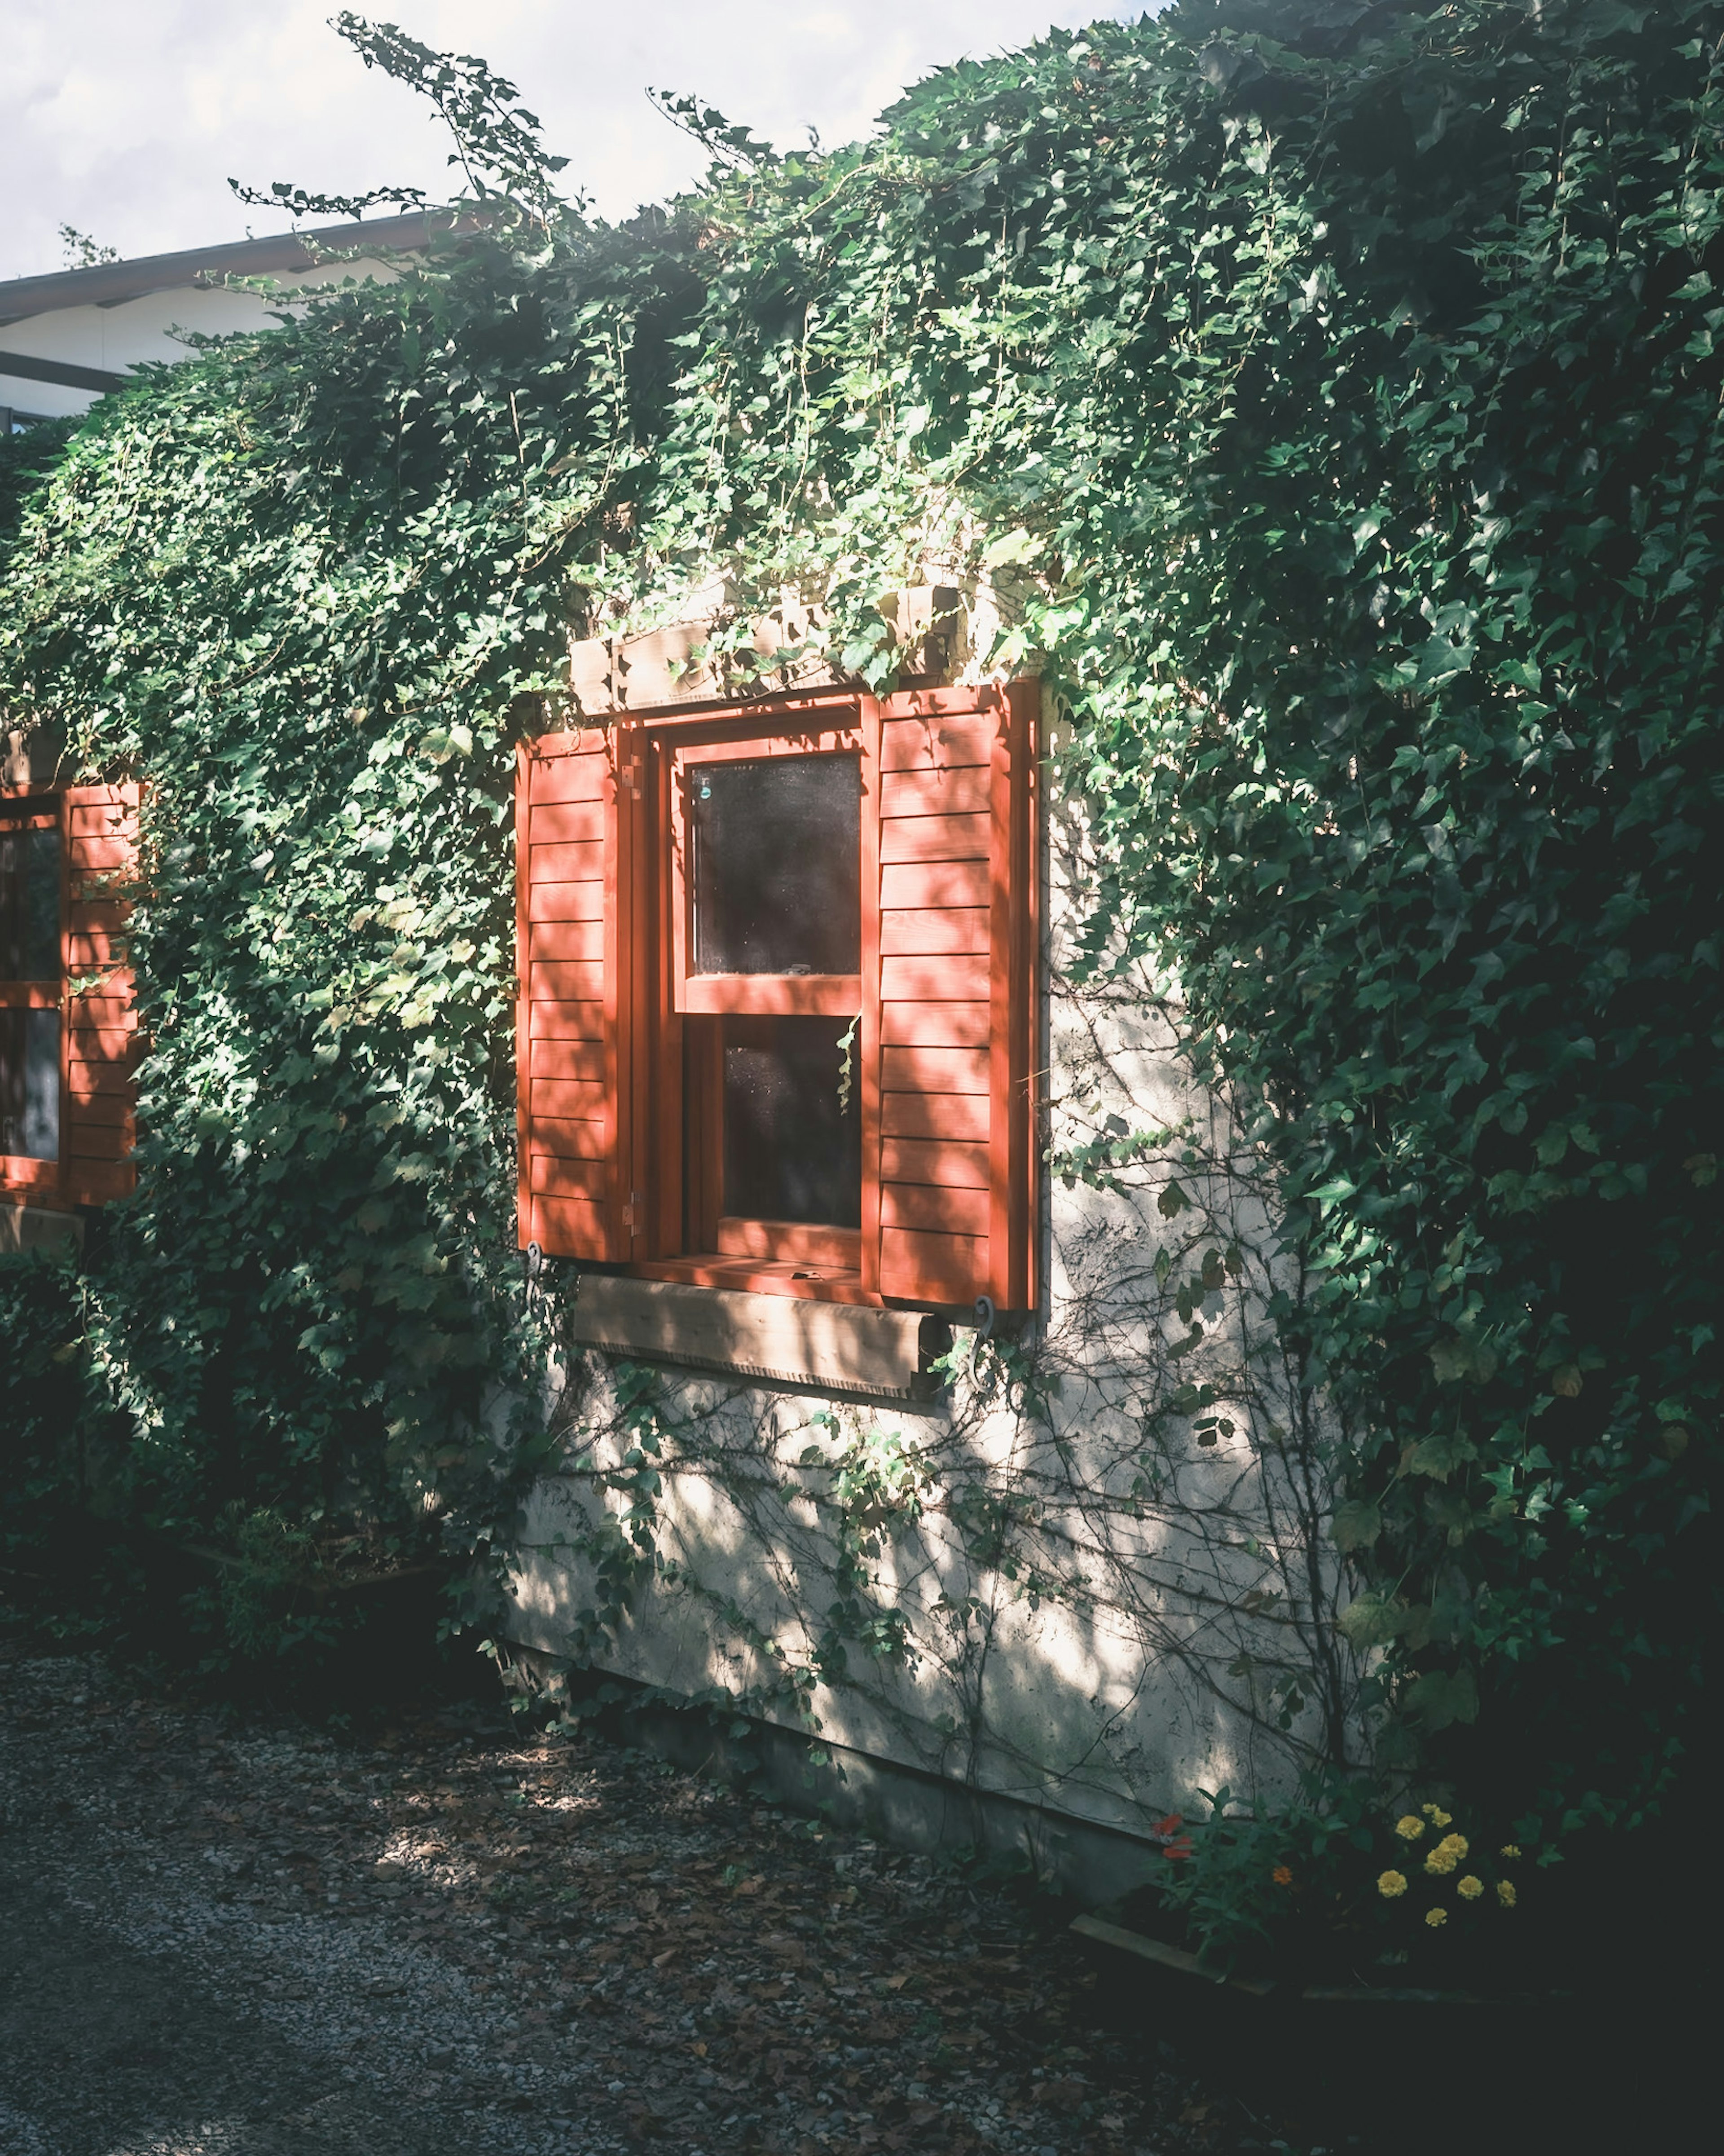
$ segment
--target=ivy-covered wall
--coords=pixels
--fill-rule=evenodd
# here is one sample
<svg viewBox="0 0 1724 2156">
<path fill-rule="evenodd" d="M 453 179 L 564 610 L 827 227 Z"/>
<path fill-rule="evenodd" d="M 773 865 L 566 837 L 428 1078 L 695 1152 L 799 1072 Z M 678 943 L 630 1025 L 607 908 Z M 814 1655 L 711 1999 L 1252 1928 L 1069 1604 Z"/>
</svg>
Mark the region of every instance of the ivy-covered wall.
<svg viewBox="0 0 1724 2156">
<path fill-rule="evenodd" d="M 512 1578 L 509 1636 L 553 1658 L 586 1659 L 670 1693 L 732 1705 L 880 1759 L 1147 1839 L 1169 1812 L 1200 1810 L 1202 1789 L 1261 1803 L 1294 1796 L 1301 1768 L 1370 1765 L 1359 1656 L 1337 1627 L 1345 1582 L 1330 1538 L 1335 1433 L 1306 1390 L 1267 1313 L 1295 1277 L 1280 1248 L 1270 1165 L 1181 1060 L 1176 1019 L 1142 967 L 1102 982 L 1081 977 L 1080 941 L 1095 868 L 1087 818 L 1070 801 L 1054 811 L 1048 849 L 1039 1093 L 1044 1142 L 1065 1171 L 1042 1177 L 1039 1311 L 992 1342 L 959 1325 L 939 1398 L 889 1407 L 667 1368 L 609 1370 L 601 1355 L 568 1356 L 557 1404 L 567 1452 L 531 1499 Z"/>
<path fill-rule="evenodd" d="M 1717 1598 L 1709 1507 L 1719 1390 L 1720 367 L 1724 15 L 1704 0 L 1457 0 L 1439 8 L 1188 0 L 1152 22 L 1108 25 L 931 77 L 860 146 L 777 158 L 693 102 L 680 109 L 716 155 L 707 187 L 619 229 L 556 208 L 532 127 L 508 98 L 444 91 L 490 221 L 382 289 L 352 288 L 107 402 L 79 432 L 8 547 L 0 645 L 7 700 L 65 726 L 73 762 L 149 778 L 136 959 L 151 1035 L 138 1200 L 115 1214 L 84 1286 L 93 1381 L 126 1428 L 123 1502 L 167 1533 L 300 1537 L 307 1563 L 506 1543 L 539 1466 L 569 1441 L 534 1404 L 556 1306 L 527 1305 L 512 1246 L 507 797 L 519 693 L 558 687 L 571 639 L 681 614 L 721 570 L 738 631 L 789 588 L 836 619 L 839 664 L 873 682 L 892 667 L 878 593 L 921 579 L 992 586 L 999 613 L 990 666 L 1039 665 L 1072 713 L 1055 779 L 1086 829 L 1076 984 L 1166 1014 L 1192 1082 L 1224 1098 L 1275 1243 L 1263 1303 L 1353 1590 L 1339 1638 L 1373 1661 L 1363 1698 L 1379 1770 L 1468 1790 L 1547 1847 L 1585 1821 L 1638 1822 L 1685 1758 Z M 1055 1183 L 1186 1192 L 1185 1141 L 1135 1102 L 1070 1127 Z M 1184 1325 L 1216 1265 L 1157 1199 L 1139 1260 Z M 1149 1409 L 1143 1473 L 1213 1451 L 1177 1368 Z M 982 1575 L 1008 1579 L 1018 1537 L 1008 1474 L 969 1550 Z M 643 1441 L 608 1482 L 628 1502 L 652 1496 L 651 1404 L 629 1397 Z M 1260 1705 L 1340 1746 L 1321 1686 L 1296 1709 L 1277 1671 Z M 1219 1486 L 1208 1464 L 1153 1492 L 1182 1517 Z M 395 72 L 434 79 L 408 41 L 359 28 Z M 1260 1485 L 1283 1440 L 1230 1416 Z M 1103 1478 L 1124 1537 L 1137 1495 Z"/>
</svg>

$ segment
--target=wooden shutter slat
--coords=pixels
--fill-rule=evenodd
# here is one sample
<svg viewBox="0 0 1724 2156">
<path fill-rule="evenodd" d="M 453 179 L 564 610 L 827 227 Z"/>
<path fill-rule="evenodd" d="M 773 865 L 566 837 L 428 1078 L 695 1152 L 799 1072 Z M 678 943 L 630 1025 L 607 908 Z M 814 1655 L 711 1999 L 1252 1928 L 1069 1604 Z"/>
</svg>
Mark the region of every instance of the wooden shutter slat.
<svg viewBox="0 0 1724 2156">
<path fill-rule="evenodd" d="M 531 805 L 530 821 L 530 840 L 534 846 L 562 843 L 603 845 L 604 835 L 604 804 L 597 799 Z"/>
<path fill-rule="evenodd" d="M 988 1006 L 967 1001 L 963 1003 L 895 1003 L 883 1006 L 881 1018 L 882 1043 L 887 1045 L 986 1049 L 990 1036 L 990 1014 Z"/>
<path fill-rule="evenodd" d="M 603 885 L 598 881 L 570 884 L 547 883 L 534 886 L 529 900 L 529 918 L 533 921 L 586 920 L 603 921 L 606 916 Z"/>
<path fill-rule="evenodd" d="M 537 1001 L 531 1004 L 531 1039 L 605 1041 L 606 1033 L 604 1004 L 593 999 L 576 998 L 566 1001 Z"/>
<path fill-rule="evenodd" d="M 880 947 L 882 953 L 892 956 L 985 952 L 988 947 L 989 916 L 986 908 L 943 908 L 881 913 Z"/>
<path fill-rule="evenodd" d="M 883 1226 L 881 1232 L 881 1274 L 886 1293 L 910 1300 L 960 1304 L 974 1301 L 977 1279 L 986 1277 L 987 1239 L 928 1233 Z"/>
<path fill-rule="evenodd" d="M 883 910 L 936 908 L 988 908 L 990 901 L 990 886 L 986 860 L 930 863 L 897 863 L 881 869 L 880 900 Z"/>
<path fill-rule="evenodd" d="M 881 1178 L 900 1184 L 927 1184 L 982 1190 L 988 1188 L 990 1166 L 988 1148 L 984 1142 L 890 1137 L 883 1140 L 881 1149 Z"/>
<path fill-rule="evenodd" d="M 881 1050 L 882 1087 L 885 1092 L 988 1093 L 991 1076 L 989 1050 L 887 1046 Z"/>
<path fill-rule="evenodd" d="M 991 829 L 988 816 L 950 814 L 896 818 L 883 820 L 880 828 L 880 859 L 883 865 L 950 861 L 987 858 Z"/>
<path fill-rule="evenodd" d="M 880 994 L 885 1002 L 975 1001 L 985 1004 L 989 1001 L 989 961 L 986 953 L 957 953 L 936 956 L 883 957 L 880 962 Z"/>
<path fill-rule="evenodd" d="M 918 1092 L 884 1094 L 880 1106 L 882 1136 L 952 1138 L 987 1141 L 989 1131 L 989 1105 L 986 1094 L 958 1095 Z"/>
<path fill-rule="evenodd" d="M 940 769 L 891 770 L 881 773 L 881 815 L 890 818 L 954 814 L 988 814 L 991 774 L 988 765 L 978 763 Z"/>
<path fill-rule="evenodd" d="M 602 920 L 530 921 L 529 960 L 603 964 L 605 927 Z"/>
<path fill-rule="evenodd" d="M 562 883 L 603 882 L 607 847 L 603 839 L 588 841 L 558 843 L 531 847 L 534 880 Z"/>
<path fill-rule="evenodd" d="M 996 723 L 993 716 L 972 714 L 963 717 L 946 716 L 887 718 L 881 728 L 880 766 L 883 773 L 900 771 L 928 772 L 965 765 L 988 766 Z"/>
</svg>

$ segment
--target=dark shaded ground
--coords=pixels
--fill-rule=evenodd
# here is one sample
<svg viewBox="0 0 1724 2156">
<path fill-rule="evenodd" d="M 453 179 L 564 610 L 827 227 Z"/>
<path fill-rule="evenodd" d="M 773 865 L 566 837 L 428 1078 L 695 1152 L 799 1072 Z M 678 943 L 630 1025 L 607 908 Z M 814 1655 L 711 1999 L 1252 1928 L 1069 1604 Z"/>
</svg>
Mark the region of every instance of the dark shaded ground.
<svg viewBox="0 0 1724 2156">
<path fill-rule="evenodd" d="M 685 2155 L 860 2156 L 875 2150 L 1069 2156 L 1318 2147 L 1321 2138 L 1201 2082 L 1122 1989 L 1124 1979 L 1005 1893 L 784 1815 L 593 1734 L 541 1743 L 490 1708 L 448 1708 L 350 1743 L 288 1720 L 218 1718 L 196 1706 L 138 1697 L 96 1656 L 37 1656 L 0 1646 L 0 2148 L 12 2156 L 584 2156 L 645 2148 Z"/>
</svg>

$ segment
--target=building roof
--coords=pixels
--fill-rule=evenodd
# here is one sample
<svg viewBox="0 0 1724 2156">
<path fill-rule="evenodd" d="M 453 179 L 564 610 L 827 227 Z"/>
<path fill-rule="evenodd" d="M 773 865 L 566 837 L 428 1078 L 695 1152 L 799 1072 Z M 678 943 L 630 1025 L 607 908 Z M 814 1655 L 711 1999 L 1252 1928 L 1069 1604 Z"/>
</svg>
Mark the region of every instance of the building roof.
<svg viewBox="0 0 1724 2156">
<path fill-rule="evenodd" d="M 405 214 L 98 264 L 90 267 L 0 282 L 0 326 L 63 309 L 87 305 L 113 306 L 153 292 L 219 281 L 229 275 L 260 275 L 314 268 L 323 255 L 357 249 L 395 250 L 423 248 L 433 227 L 452 225 L 452 218 L 415 211 Z"/>
</svg>

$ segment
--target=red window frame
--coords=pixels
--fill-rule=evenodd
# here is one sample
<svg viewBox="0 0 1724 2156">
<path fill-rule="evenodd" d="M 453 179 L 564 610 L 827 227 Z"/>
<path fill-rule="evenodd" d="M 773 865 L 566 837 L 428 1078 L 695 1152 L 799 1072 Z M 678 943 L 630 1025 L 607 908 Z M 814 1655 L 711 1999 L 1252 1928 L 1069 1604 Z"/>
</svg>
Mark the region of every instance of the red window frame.
<svg viewBox="0 0 1724 2156">
<path fill-rule="evenodd" d="M 126 937 L 130 908 L 129 886 L 136 869 L 138 788 L 129 784 L 0 788 L 0 816 L 53 825 L 60 834 L 59 973 L 54 983 L 0 983 L 0 1007 L 55 1009 L 59 1012 L 60 1104 L 59 1158 L 52 1162 L 0 1153 L 0 1201 L 45 1204 L 51 1209 L 98 1205 L 127 1194 L 134 1187 L 136 1021 Z"/>
<path fill-rule="evenodd" d="M 521 958 L 519 1045 L 521 1242 L 647 1277 L 855 1303 L 967 1309 L 983 1293 L 1005 1308 L 1034 1301 L 1035 1179 L 1032 1139 L 1037 1038 L 1036 684 L 912 691 L 882 700 L 842 690 L 751 704 L 619 714 L 608 727 L 548 735 L 523 746 L 517 813 Z M 859 756 L 863 793 L 861 978 L 690 977 L 677 775 L 691 760 L 839 752 Z M 688 1050 L 688 1024 L 722 1009 L 855 1014 L 861 988 L 856 1061 L 865 1163 L 859 1231 L 725 1221 L 716 1208 L 713 1127 Z"/>
</svg>

